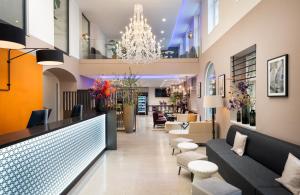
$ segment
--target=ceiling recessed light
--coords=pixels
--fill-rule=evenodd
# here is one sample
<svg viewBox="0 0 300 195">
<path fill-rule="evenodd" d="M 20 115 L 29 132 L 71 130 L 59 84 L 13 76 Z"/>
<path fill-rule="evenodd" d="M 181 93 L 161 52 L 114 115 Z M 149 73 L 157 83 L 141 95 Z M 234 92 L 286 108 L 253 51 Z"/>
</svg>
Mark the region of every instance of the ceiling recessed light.
<svg viewBox="0 0 300 195">
<path fill-rule="evenodd" d="M 123 31 L 120 31 L 120 34 L 123 34 Z"/>
<path fill-rule="evenodd" d="M 162 18 L 162 22 L 166 22 L 166 18 Z"/>
<path fill-rule="evenodd" d="M 162 30 L 161 33 L 162 34 L 166 33 Z"/>
<path fill-rule="evenodd" d="M 14 21 L 17 23 L 19 23 L 19 20 Z"/>
<path fill-rule="evenodd" d="M 158 41 L 162 42 L 164 40 L 161 39 Z"/>
</svg>

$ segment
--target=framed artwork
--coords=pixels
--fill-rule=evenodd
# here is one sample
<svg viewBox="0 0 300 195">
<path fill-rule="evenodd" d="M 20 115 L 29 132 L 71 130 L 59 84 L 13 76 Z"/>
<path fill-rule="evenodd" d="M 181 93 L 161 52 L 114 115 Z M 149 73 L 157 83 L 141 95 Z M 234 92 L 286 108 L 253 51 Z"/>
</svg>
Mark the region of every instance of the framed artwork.
<svg viewBox="0 0 300 195">
<path fill-rule="evenodd" d="M 267 93 L 268 97 L 287 97 L 288 95 L 288 54 L 271 59 L 267 61 Z"/>
<path fill-rule="evenodd" d="M 198 87 L 197 93 L 197 97 L 200 98 L 201 98 L 201 82 L 200 81 L 198 85 L 197 89 Z"/>
<path fill-rule="evenodd" d="M 218 80 L 218 94 L 224 98 L 225 98 L 225 74 L 221 74 L 223 75 L 219 75 Z"/>
</svg>

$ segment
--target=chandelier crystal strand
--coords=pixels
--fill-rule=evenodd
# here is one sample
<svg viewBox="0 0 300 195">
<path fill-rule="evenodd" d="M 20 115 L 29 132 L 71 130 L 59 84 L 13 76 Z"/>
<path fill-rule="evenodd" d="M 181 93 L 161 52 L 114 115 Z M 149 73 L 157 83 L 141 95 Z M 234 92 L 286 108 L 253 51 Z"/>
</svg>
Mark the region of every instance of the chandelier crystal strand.
<svg viewBox="0 0 300 195">
<path fill-rule="evenodd" d="M 160 59 L 161 55 L 161 48 L 160 43 L 156 43 L 156 37 L 153 35 L 151 27 L 147 23 L 147 19 L 143 15 L 143 6 L 140 4 L 134 4 L 134 14 L 133 18 L 130 18 L 130 22 L 128 26 L 125 27 L 125 31 L 122 35 L 121 40 L 117 45 L 117 55 L 127 63 L 134 64 L 141 64 L 152 63 Z"/>
</svg>

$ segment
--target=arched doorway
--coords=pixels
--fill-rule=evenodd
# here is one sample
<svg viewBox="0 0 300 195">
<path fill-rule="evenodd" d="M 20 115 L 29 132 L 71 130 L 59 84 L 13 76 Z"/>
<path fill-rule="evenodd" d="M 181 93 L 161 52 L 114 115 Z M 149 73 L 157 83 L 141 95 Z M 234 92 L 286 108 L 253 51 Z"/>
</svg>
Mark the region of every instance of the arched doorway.
<svg viewBox="0 0 300 195">
<path fill-rule="evenodd" d="M 64 119 L 63 118 L 63 107 L 62 109 L 63 101 L 63 92 L 66 91 L 76 91 L 77 89 L 77 82 L 75 76 L 71 73 L 64 69 L 60 68 L 52 68 L 44 71 L 43 76 L 43 103 L 44 107 L 53 109 L 49 118 L 49 122 L 51 122 Z"/>
<path fill-rule="evenodd" d="M 207 66 L 205 73 L 205 96 L 209 96 L 216 95 L 216 76 L 214 66 L 214 64 L 210 62 Z M 205 111 L 205 118 L 206 120 L 210 120 L 212 115 L 211 110 L 212 109 L 206 108 Z"/>
</svg>

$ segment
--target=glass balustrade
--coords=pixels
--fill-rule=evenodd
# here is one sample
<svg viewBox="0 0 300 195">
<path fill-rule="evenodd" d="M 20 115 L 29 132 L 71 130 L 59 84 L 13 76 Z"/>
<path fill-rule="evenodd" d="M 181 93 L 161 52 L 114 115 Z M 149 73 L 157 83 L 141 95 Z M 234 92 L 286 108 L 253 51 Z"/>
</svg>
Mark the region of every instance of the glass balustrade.
<svg viewBox="0 0 300 195">
<path fill-rule="evenodd" d="M 89 33 L 85 33 L 82 35 L 81 42 L 81 46 L 80 55 L 81 59 L 120 59 L 120 58 L 116 53 L 116 44 L 117 42 L 113 40 L 107 41 L 104 39 L 94 39 L 87 34 Z M 194 46 L 190 46 L 190 49 L 184 52 L 180 52 L 180 48 L 178 47 L 171 47 L 164 49 L 161 50 L 161 58 L 164 59 L 171 59 L 176 58 L 174 59 L 183 58 L 198 58 L 198 54 L 199 48 L 195 48 Z"/>
</svg>

